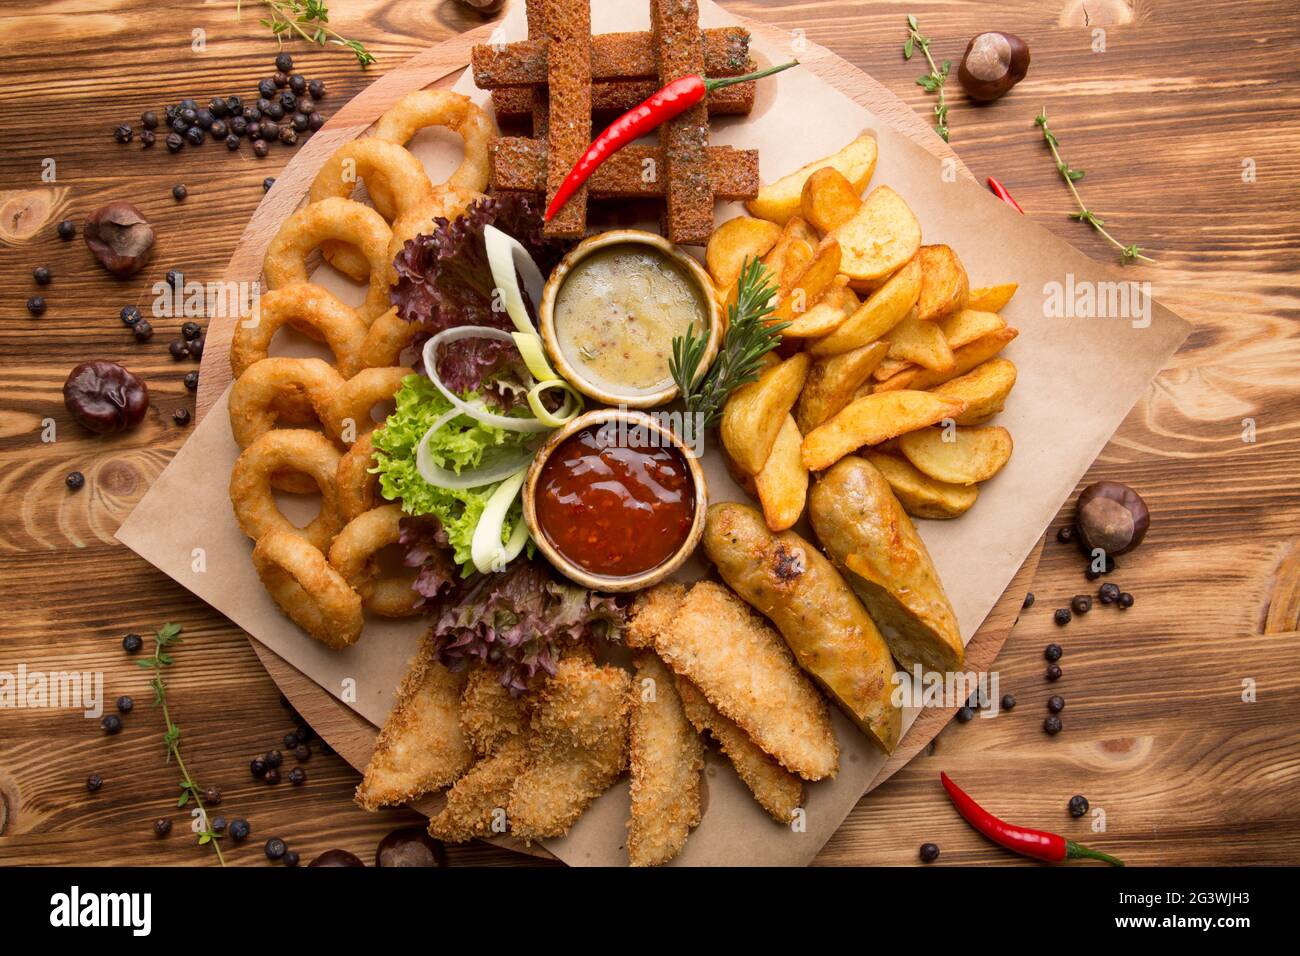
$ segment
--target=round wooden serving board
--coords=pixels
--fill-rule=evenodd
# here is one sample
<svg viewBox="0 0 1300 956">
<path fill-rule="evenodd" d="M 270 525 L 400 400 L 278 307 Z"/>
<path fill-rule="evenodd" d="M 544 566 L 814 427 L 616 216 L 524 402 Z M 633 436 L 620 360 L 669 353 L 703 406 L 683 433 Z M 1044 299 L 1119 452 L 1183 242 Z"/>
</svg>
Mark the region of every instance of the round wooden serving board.
<svg viewBox="0 0 1300 956">
<path fill-rule="evenodd" d="M 251 282 L 260 278 L 265 250 L 285 218 L 303 203 L 318 169 L 339 146 L 363 134 L 397 99 L 418 88 L 451 86 L 467 66 L 473 44 L 487 42 L 495 25 L 489 24 L 436 45 L 376 81 L 340 109 L 295 155 L 251 218 L 223 275 L 226 282 Z M 358 771 L 368 762 L 378 730 L 251 636 L 253 650 L 294 707 Z M 939 158 L 953 160 L 959 174 L 973 179 L 968 169 L 917 113 L 879 83 L 835 54 L 809 41 L 799 54 L 800 64 Z M 966 648 L 967 669 L 982 671 L 990 668 L 1012 629 L 1043 549 L 1040 541 Z M 211 409 L 230 383 L 229 349 L 235 318 L 213 321 L 208 330 L 196 406 L 199 419 Z M 928 709 L 915 721 L 872 786 L 879 785 L 928 745 L 952 717 L 955 710 Z M 789 36 L 755 21 L 735 16 L 737 22 L 768 42 L 786 44 Z M 548 857 L 540 847 L 527 848 L 507 837 L 491 842 Z"/>
</svg>

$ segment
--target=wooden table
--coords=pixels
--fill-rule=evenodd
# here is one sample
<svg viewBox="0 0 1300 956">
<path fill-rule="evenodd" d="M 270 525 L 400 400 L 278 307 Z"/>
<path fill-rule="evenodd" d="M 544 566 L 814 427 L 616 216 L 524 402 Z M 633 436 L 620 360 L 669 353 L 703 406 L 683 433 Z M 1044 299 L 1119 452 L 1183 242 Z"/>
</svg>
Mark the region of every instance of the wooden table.
<svg viewBox="0 0 1300 956">
<path fill-rule="evenodd" d="M 900 57 L 906 10 L 916 13 L 939 58 L 958 59 L 972 33 L 997 27 L 1026 37 L 1034 57 L 1029 78 L 996 106 L 974 107 L 950 84 L 952 143 L 977 176 L 997 175 L 1034 218 L 1100 259 L 1113 251 L 1085 226 L 1068 220 L 1070 201 L 1032 122 L 1045 104 L 1069 162 L 1088 171 L 1082 192 L 1119 238 L 1146 246 L 1157 264 L 1132 270 L 1197 330 L 1139 403 L 1087 477 L 1121 479 L 1140 489 L 1154 512 L 1153 531 L 1113 578 L 1137 597 L 1129 612 L 1102 607 L 1058 630 L 1050 612 L 1090 586 L 1074 549 L 1049 540 L 1033 586 L 1038 603 L 1025 613 L 998 661 L 1003 691 L 1017 695 L 1014 712 L 947 728 L 930 749 L 862 803 L 819 857 L 821 864 L 912 863 L 921 841 L 939 842 L 945 863 L 1013 863 L 956 818 L 935 780 L 944 768 L 999 813 L 1097 843 L 1135 863 L 1239 864 L 1300 862 L 1297 632 L 1300 622 L 1300 449 L 1296 270 L 1300 259 L 1298 13 L 1274 3 L 1184 4 L 1169 0 L 883 5 L 837 2 L 812 6 L 723 0 L 732 9 L 828 46 L 928 113 L 934 101 L 913 82 L 921 67 Z M 72 709 L 0 710 L 0 863 L 211 864 L 213 855 L 188 840 L 145 674 L 120 648 L 121 635 L 176 620 L 187 628 L 168 681 L 191 772 L 225 794 L 220 812 L 252 821 L 255 839 L 225 849 L 231 863 L 260 863 L 263 840 L 279 834 L 307 858 L 336 845 L 368 858 L 384 832 L 422 819 L 409 810 L 367 815 L 349 801 L 358 776 L 339 757 L 314 754 L 304 789 L 254 783 L 245 766 L 293 726 L 241 632 L 113 541 L 113 531 L 187 436 L 170 414 L 193 403 L 166 348 L 180 319 L 162 321 L 152 343 L 137 345 L 116 317 L 121 305 L 151 302 L 151 285 L 169 268 L 216 278 L 287 149 L 260 160 L 211 145 L 177 155 L 113 143 L 111 128 L 188 95 L 249 94 L 276 54 L 250 2 L 237 22 L 233 2 L 160 9 L 116 0 L 76 14 L 55 14 L 8 0 L 0 8 L 0 221 L 0 481 L 0 671 L 102 670 L 106 698 L 131 693 L 139 704 L 115 738 Z M 292 46 L 300 70 L 327 81 L 326 112 L 423 46 L 482 22 L 453 3 L 388 4 L 336 4 L 333 25 L 380 57 L 367 75 L 345 53 Z M 154 404 L 144 426 L 112 441 L 86 437 L 63 411 L 59 389 L 71 365 L 92 356 L 121 360 L 147 378 Z M 115 198 L 136 202 L 160 233 L 155 261 L 128 283 L 106 279 L 80 242 L 60 242 L 53 226 Z M 453 863 L 534 863 L 505 850 L 475 845 L 452 850 Z M 1074 792 L 1106 811 L 1104 835 L 1064 811 Z M 1041 730 L 1047 696 L 1065 696 L 1064 733 L 1050 739 Z M 1061 682 L 1043 680 L 1043 646 L 1054 639 L 1066 647 Z M 155 839 L 150 821 L 168 814 L 177 824 L 169 839 Z M 50 308 L 32 320 L 23 303 L 40 290 Z M 44 263 L 56 277 L 38 291 L 30 270 Z M 70 494 L 62 481 L 78 468 L 88 485 Z M 45 418 L 54 419 L 58 440 L 41 442 Z M 86 793 L 89 773 L 105 777 L 102 791 Z M 41 180 L 44 160 L 55 160 L 56 181 Z M 185 203 L 170 198 L 176 182 L 189 186 Z M 206 49 L 191 50 L 196 28 L 206 31 Z"/>
</svg>

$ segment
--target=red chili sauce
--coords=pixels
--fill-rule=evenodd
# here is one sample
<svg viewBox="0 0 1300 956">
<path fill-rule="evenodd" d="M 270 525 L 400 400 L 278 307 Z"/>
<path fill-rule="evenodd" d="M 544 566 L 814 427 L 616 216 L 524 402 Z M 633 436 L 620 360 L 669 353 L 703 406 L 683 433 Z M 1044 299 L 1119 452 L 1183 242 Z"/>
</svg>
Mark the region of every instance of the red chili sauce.
<svg viewBox="0 0 1300 956">
<path fill-rule="evenodd" d="M 537 519 L 550 542 L 562 556 L 590 573 L 612 577 L 626 577 L 655 568 L 672 557 L 689 535 L 695 512 L 694 482 L 682 452 L 675 447 L 653 447 L 655 443 L 666 446 L 666 440 L 640 425 L 619 429 L 610 425 L 593 425 L 568 437 L 547 459 L 536 486 Z"/>
</svg>

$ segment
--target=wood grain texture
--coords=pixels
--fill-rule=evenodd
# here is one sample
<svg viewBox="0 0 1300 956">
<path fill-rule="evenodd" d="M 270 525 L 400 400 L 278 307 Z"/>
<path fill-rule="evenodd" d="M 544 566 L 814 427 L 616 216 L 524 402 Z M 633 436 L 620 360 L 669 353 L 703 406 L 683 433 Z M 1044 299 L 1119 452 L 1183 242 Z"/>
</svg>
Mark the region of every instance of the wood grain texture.
<svg viewBox="0 0 1300 956">
<path fill-rule="evenodd" d="M 1124 479 L 1145 495 L 1156 521 L 1139 553 L 1121 559 L 1116 580 L 1138 598 L 1129 612 L 1099 607 L 1060 630 L 1050 612 L 1090 586 L 1072 549 L 1049 539 L 1032 586 L 1037 596 L 997 661 L 1003 687 L 1019 704 L 996 719 L 954 723 L 856 810 L 818 858 L 824 864 L 912 863 L 923 840 L 943 846 L 941 862 L 1010 863 L 1013 859 L 970 832 L 949 807 L 935 780 L 943 768 L 997 812 L 1093 842 L 1136 863 L 1279 863 L 1300 861 L 1297 668 L 1295 540 L 1300 529 L 1300 385 L 1296 379 L 1300 218 L 1295 190 L 1300 132 L 1300 13 L 1276 4 L 1137 0 L 1127 24 L 1107 26 L 1103 53 L 1071 2 L 919 3 L 912 6 L 940 57 L 956 60 L 973 32 L 994 27 L 1025 36 L 1034 54 L 1030 75 L 1005 101 L 979 108 L 950 90 L 952 144 L 977 177 L 998 175 L 1033 218 L 1101 260 L 1112 250 L 1067 214 L 1071 205 L 1031 123 L 1044 104 L 1071 163 L 1088 171 L 1083 194 L 1121 238 L 1146 245 L 1158 262 L 1132 271 L 1197 329 L 1133 411 L 1085 480 Z M 0 862 L 210 863 L 181 833 L 156 841 L 149 821 L 169 812 L 175 785 L 143 673 L 120 651 L 120 635 L 173 619 L 187 626 L 171 691 L 196 776 L 224 790 L 223 812 L 251 819 L 255 839 L 229 850 L 233 863 L 262 863 L 261 841 L 278 834 L 307 857 L 336 844 L 368 857 L 384 831 L 420 819 L 410 810 L 368 816 L 349 803 L 357 775 L 340 757 L 312 756 L 303 790 L 254 784 L 246 763 L 292 727 L 274 685 L 238 630 L 111 540 L 114 529 L 185 437 L 169 413 L 193 401 L 165 348 L 180 322 L 162 323 L 152 343 L 136 346 L 116 318 L 119 306 L 151 302 L 150 286 L 170 267 L 204 278 L 220 276 L 262 194 L 260 184 L 292 155 L 279 149 L 262 161 L 209 146 L 175 156 L 112 143 L 111 126 L 189 94 L 249 93 L 275 53 L 248 10 L 239 24 L 231 1 L 168 13 L 132 0 L 110 0 L 75 15 L 8 1 L 0 5 L 0 218 L 0 574 L 7 606 L 0 624 L 0 668 L 102 670 L 107 698 L 130 692 L 140 704 L 113 739 L 73 710 L 0 711 Z M 826 46 L 891 89 L 925 119 L 934 101 L 913 83 L 919 67 L 900 58 L 903 9 L 847 2 L 724 2 L 728 9 Z M 333 11 L 340 32 L 362 38 L 381 60 L 367 75 L 341 53 L 294 48 L 302 69 L 328 82 L 327 113 L 417 52 L 479 23 L 450 2 L 411 5 L 360 0 Z M 147 379 L 155 402 L 144 427 L 109 441 L 78 434 L 58 399 L 68 368 L 91 355 L 123 360 Z M 145 274 L 124 283 L 104 278 L 78 241 L 55 239 L 52 223 L 118 197 L 136 202 L 159 229 L 158 255 Z M 54 270 L 46 317 L 32 321 L 23 306 L 36 264 Z M 1107 812 L 1104 835 L 1066 816 L 1064 803 L 1077 791 Z M 453 862 L 528 863 L 526 856 L 480 844 L 453 851 Z M 1050 693 L 1066 697 L 1065 732 L 1050 739 L 1040 729 Z M 1065 678 L 1051 686 L 1042 679 L 1044 643 L 1062 641 Z M 78 467 L 88 487 L 68 495 L 62 476 Z M 57 160 L 58 182 L 41 182 L 42 159 Z M 207 30 L 207 51 L 191 52 L 190 30 Z M 58 441 L 39 441 L 44 418 L 55 419 Z M 184 180 L 191 198 L 176 205 L 168 190 Z M 107 779 L 97 795 L 83 789 L 91 771 Z M 1243 441 L 1243 419 L 1253 419 L 1254 442 Z"/>
</svg>

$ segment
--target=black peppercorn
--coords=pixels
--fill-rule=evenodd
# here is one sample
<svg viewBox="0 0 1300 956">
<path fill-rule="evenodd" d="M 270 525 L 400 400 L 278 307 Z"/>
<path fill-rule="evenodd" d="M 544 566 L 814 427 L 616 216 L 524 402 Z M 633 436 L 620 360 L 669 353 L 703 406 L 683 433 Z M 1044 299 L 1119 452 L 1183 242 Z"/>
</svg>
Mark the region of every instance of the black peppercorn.
<svg viewBox="0 0 1300 956">
<path fill-rule="evenodd" d="M 250 139 L 256 140 L 263 137 L 262 126 L 260 121 L 253 121 L 248 123 L 247 130 L 247 134 Z"/>
<path fill-rule="evenodd" d="M 271 105 L 271 101 L 264 98 L 259 98 L 254 105 L 263 118 L 267 116 L 267 111 Z"/>
<path fill-rule="evenodd" d="M 212 124 L 209 132 L 214 141 L 224 140 L 229 134 L 229 128 L 224 120 L 216 119 Z"/>
<path fill-rule="evenodd" d="M 187 188 L 184 184 L 175 184 L 172 189 L 172 196 L 177 201 L 184 201 L 187 197 L 188 193 Z"/>
<path fill-rule="evenodd" d="M 145 130 L 140 133 L 140 138 L 143 148 L 149 148 L 156 144 L 156 134 L 151 130 Z"/>
<path fill-rule="evenodd" d="M 206 109 L 201 109 L 196 112 L 196 124 L 201 128 L 205 130 L 210 129 L 214 122 L 215 118 L 211 111 Z"/>
<path fill-rule="evenodd" d="M 254 155 L 259 158 L 263 158 L 267 156 L 269 152 L 269 147 L 265 140 L 258 139 L 253 142 Z M 286 130 L 281 133 L 282 137 L 284 132 L 291 132 L 291 130 Z"/>
<path fill-rule="evenodd" d="M 178 361 L 188 357 L 188 348 L 186 344 L 183 340 L 178 339 L 170 342 L 168 347 L 170 355 L 173 359 Z"/>
<path fill-rule="evenodd" d="M 240 138 L 232 133 L 226 137 L 225 142 L 228 151 L 235 151 L 239 149 L 241 141 Z"/>
<path fill-rule="evenodd" d="M 237 115 L 242 111 L 243 105 L 242 97 L 237 96 L 231 96 L 226 98 L 226 104 L 228 112 L 232 115 Z"/>
<path fill-rule="evenodd" d="M 280 130 L 279 139 L 281 143 L 291 146 L 297 143 L 297 132 L 293 127 L 287 126 Z"/>
<path fill-rule="evenodd" d="M 227 827 L 227 819 L 223 816 L 218 815 L 210 818 L 210 827 L 213 832 L 218 833 L 225 831 Z"/>
<path fill-rule="evenodd" d="M 297 113 L 293 116 L 292 125 L 293 129 L 297 132 L 307 132 L 309 125 L 309 121 L 308 116 L 301 113 Z"/>
<path fill-rule="evenodd" d="M 289 89 L 294 93 L 300 96 L 307 90 L 307 82 L 305 77 L 301 74 L 294 74 L 289 77 Z"/>
<path fill-rule="evenodd" d="M 132 326 L 132 332 L 136 340 L 140 342 L 147 342 L 152 338 L 153 330 L 151 323 L 145 319 L 141 319 Z"/>
<path fill-rule="evenodd" d="M 39 316 L 45 313 L 47 307 L 46 300 L 41 296 L 33 296 L 28 299 L 26 303 L 26 307 L 30 314 L 34 316 Z"/>
<path fill-rule="evenodd" d="M 297 96 L 292 92 L 287 90 L 279 93 L 279 101 L 282 108 L 288 112 L 292 112 L 296 110 L 297 100 Z"/>
<path fill-rule="evenodd" d="M 209 101 L 208 108 L 214 117 L 222 118 L 228 116 L 230 111 L 225 99 L 221 97 L 214 97 Z"/>
<path fill-rule="evenodd" d="M 59 222 L 57 229 L 57 233 L 60 238 L 66 241 L 74 238 L 76 234 L 76 227 L 73 221 L 65 219 Z"/>
<path fill-rule="evenodd" d="M 281 120 L 285 116 L 285 112 L 283 108 L 278 101 L 269 102 L 263 111 L 264 117 L 277 121 Z"/>
<path fill-rule="evenodd" d="M 1065 703 L 1064 698 L 1058 695 L 1054 695 L 1048 699 L 1046 706 L 1051 713 L 1059 713 L 1064 709 Z"/>
<path fill-rule="evenodd" d="M 270 785 L 277 785 L 281 779 L 280 771 L 274 767 L 270 767 L 266 772 L 263 778 L 264 782 Z"/>
<path fill-rule="evenodd" d="M 33 271 L 33 278 L 36 283 L 40 285 L 47 285 L 51 282 L 52 275 L 48 267 L 44 266 L 38 266 Z"/>
<path fill-rule="evenodd" d="M 307 88 L 311 97 L 318 100 L 324 98 L 326 89 L 324 81 L 320 79 L 313 79 L 308 82 Z"/>
<path fill-rule="evenodd" d="M 305 743 L 299 743 L 294 749 L 294 755 L 297 760 L 301 762 L 305 762 L 309 760 L 311 756 L 311 748 Z"/>
<path fill-rule="evenodd" d="M 291 73 L 293 68 L 293 60 L 290 54 L 286 52 L 279 52 L 275 59 L 275 64 L 276 70 L 286 74 Z"/>
<path fill-rule="evenodd" d="M 1104 604 L 1113 604 L 1117 602 L 1121 593 L 1118 585 L 1109 582 L 1101 585 L 1099 589 L 1099 600 Z"/>
<path fill-rule="evenodd" d="M 215 787 L 209 787 L 205 789 L 203 798 L 206 804 L 213 806 L 219 805 L 222 801 L 222 795 L 220 790 Z"/>
<path fill-rule="evenodd" d="M 259 81 L 258 86 L 259 95 L 268 99 L 276 95 L 277 87 L 275 80 L 270 76 Z"/>
<path fill-rule="evenodd" d="M 184 407 L 179 407 L 173 413 L 173 419 L 176 424 L 183 427 L 189 424 L 191 416 L 189 410 Z"/>
<path fill-rule="evenodd" d="M 72 471 L 65 478 L 65 484 L 69 489 L 74 491 L 79 490 L 85 485 L 85 478 L 83 473 L 79 471 Z"/>
<path fill-rule="evenodd" d="M 1083 795 L 1073 795 L 1068 802 L 1068 812 L 1072 817 L 1079 818 L 1085 815 L 1089 809 L 1089 801 Z"/>
<path fill-rule="evenodd" d="M 173 132 L 167 136 L 165 143 L 170 153 L 177 153 L 183 148 L 184 140 L 180 134 Z"/>
<path fill-rule="evenodd" d="M 259 779 L 263 777 L 268 767 L 266 760 L 261 757 L 255 757 L 250 762 L 250 772 L 252 776 Z"/>
<path fill-rule="evenodd" d="M 247 820 L 241 818 L 233 820 L 229 823 L 228 830 L 229 836 L 236 842 L 241 842 L 249 836 L 251 832 L 251 828 Z"/>
<path fill-rule="evenodd" d="M 100 790 L 103 785 L 103 777 L 99 774 L 90 774 L 86 781 L 86 787 L 88 791 L 93 792 Z"/>
<path fill-rule="evenodd" d="M 260 136 L 269 141 L 277 140 L 280 128 L 278 124 L 271 120 L 267 119 L 262 121 L 260 125 Z"/>
<path fill-rule="evenodd" d="M 198 323 L 191 321 L 187 321 L 182 325 L 181 330 L 183 338 L 187 341 L 191 341 L 197 338 L 201 332 L 201 328 Z"/>
<path fill-rule="evenodd" d="M 188 352 L 191 359 L 195 361 L 201 360 L 205 345 L 205 336 L 196 339 L 190 342 L 188 348 Z"/>
<path fill-rule="evenodd" d="M 154 821 L 153 828 L 156 835 L 160 838 L 166 837 L 172 831 L 172 821 L 167 818 L 159 818 Z"/>
<path fill-rule="evenodd" d="M 185 98 L 179 102 L 179 107 L 182 111 L 187 110 L 192 110 L 196 111 L 199 108 L 196 100 L 192 98 Z"/>
<path fill-rule="evenodd" d="M 153 111 L 145 111 L 141 117 L 142 126 L 147 130 L 152 130 L 156 129 L 158 122 L 157 114 Z"/>
<path fill-rule="evenodd" d="M 123 324 L 127 326 L 133 326 L 141 320 L 142 316 L 137 306 L 129 305 L 121 308 L 119 315 Z"/>
<path fill-rule="evenodd" d="M 275 177 L 266 177 L 263 181 L 262 185 L 264 192 L 268 192 L 275 183 Z"/>
<path fill-rule="evenodd" d="M 296 112 L 303 115 L 308 116 L 315 111 L 315 103 L 310 97 L 305 96 L 300 97 L 296 108 Z"/>
<path fill-rule="evenodd" d="M 129 633 L 123 637 L 122 645 L 124 650 L 128 653 L 136 653 L 143 647 L 143 641 L 140 635 L 135 633 Z"/>
<path fill-rule="evenodd" d="M 178 116 L 170 122 L 170 129 L 175 133 L 183 135 L 189 130 L 190 124 Z"/>
<path fill-rule="evenodd" d="M 1075 529 L 1073 525 L 1066 525 L 1059 528 L 1056 535 L 1058 542 L 1063 543 L 1069 543 L 1075 540 Z"/>
<path fill-rule="evenodd" d="M 273 83 L 277 88 L 282 89 L 288 85 L 288 76 L 284 71 L 277 70 L 272 76 Z"/>
<path fill-rule="evenodd" d="M 101 727 L 106 734 L 114 735 L 120 732 L 123 726 L 121 718 L 115 714 L 108 714 L 103 717 L 100 722 Z"/>
<path fill-rule="evenodd" d="M 1051 663 L 1046 667 L 1045 678 L 1050 682 L 1054 682 L 1060 679 L 1062 675 L 1062 670 L 1058 663 Z"/>
<path fill-rule="evenodd" d="M 1071 612 L 1069 608 L 1059 608 L 1054 611 L 1053 618 L 1055 623 L 1059 626 L 1063 626 L 1069 623 L 1072 617 Z"/>
<path fill-rule="evenodd" d="M 247 131 L 247 121 L 241 116 L 236 116 L 231 119 L 229 126 L 231 134 L 237 137 L 241 137 L 245 135 Z"/>
<path fill-rule="evenodd" d="M 114 132 L 114 138 L 119 143 L 129 143 L 133 138 L 133 128 L 127 125 L 119 125 Z"/>
<path fill-rule="evenodd" d="M 196 370 L 186 373 L 183 379 L 184 386 L 191 391 L 196 391 L 199 381 L 199 374 Z"/>
<path fill-rule="evenodd" d="M 196 108 L 182 108 L 179 114 L 179 118 L 185 122 L 187 126 L 192 126 L 196 124 L 198 120 L 198 113 Z"/>
<path fill-rule="evenodd" d="M 1130 608 L 1134 603 L 1134 596 L 1128 592 L 1122 592 L 1118 595 L 1117 602 L 1119 608 L 1124 609 Z"/>
<path fill-rule="evenodd" d="M 179 289 L 183 285 L 184 279 L 184 273 L 179 270 L 173 269 L 166 272 L 165 277 L 165 281 L 175 289 Z"/>
<path fill-rule="evenodd" d="M 261 111 L 254 106 L 245 106 L 241 112 L 241 116 L 247 123 L 251 124 L 260 121 L 261 117 Z"/>
<path fill-rule="evenodd" d="M 962 707 L 956 712 L 956 717 L 959 722 L 964 723 L 969 722 L 974 716 L 974 710 L 968 705 Z"/>
<path fill-rule="evenodd" d="M 1058 643 L 1051 643 L 1045 647 L 1044 658 L 1050 662 L 1058 661 L 1063 655 L 1063 649 Z"/>
<path fill-rule="evenodd" d="M 1092 599 L 1087 595 L 1080 594 L 1073 597 L 1071 603 L 1071 609 L 1076 614 L 1084 614 L 1091 610 L 1092 606 Z"/>
<path fill-rule="evenodd" d="M 192 126 L 184 134 L 186 141 L 191 145 L 196 146 L 200 146 L 204 143 L 205 137 L 204 130 L 196 126 Z"/>
<path fill-rule="evenodd" d="M 930 863 L 936 860 L 940 854 L 940 848 L 934 843 L 927 842 L 922 844 L 919 850 L 919 857 L 922 862 L 926 863 Z"/>
<path fill-rule="evenodd" d="M 291 732 L 284 735 L 282 741 L 286 749 L 292 750 L 297 744 L 297 738 L 296 733 Z"/>
<path fill-rule="evenodd" d="M 277 768 L 283 763 L 283 754 L 278 750 L 272 750 L 267 753 L 264 758 L 267 765 L 271 768 Z"/>
<path fill-rule="evenodd" d="M 1059 717 L 1053 715 L 1046 718 L 1043 726 L 1044 732 L 1050 735 L 1056 735 L 1064 728 Z"/>
<path fill-rule="evenodd" d="M 321 113 L 317 111 L 310 114 L 308 118 L 309 122 L 309 130 L 314 131 L 318 130 L 325 124 L 325 119 Z"/>
<path fill-rule="evenodd" d="M 307 778 L 305 770 L 300 767 L 293 767 L 289 773 L 289 781 L 294 786 L 301 786 L 306 783 Z"/>
<path fill-rule="evenodd" d="M 123 714 L 130 713 L 134 707 L 134 699 L 128 695 L 123 695 L 116 699 L 116 704 L 117 710 Z"/>
<path fill-rule="evenodd" d="M 1016 700 L 1014 696 L 1010 694 L 1004 694 L 1001 699 L 1001 708 L 1004 710 L 1013 710 L 1016 704 Z"/>
<path fill-rule="evenodd" d="M 287 847 L 284 841 L 279 838 L 271 838 L 265 845 L 265 853 L 268 859 L 275 860 L 281 859 L 287 851 Z"/>
<path fill-rule="evenodd" d="M 297 867 L 300 862 L 300 855 L 295 851 L 287 851 L 283 858 L 283 865 L 290 867 Z"/>
</svg>

